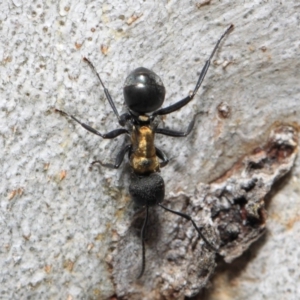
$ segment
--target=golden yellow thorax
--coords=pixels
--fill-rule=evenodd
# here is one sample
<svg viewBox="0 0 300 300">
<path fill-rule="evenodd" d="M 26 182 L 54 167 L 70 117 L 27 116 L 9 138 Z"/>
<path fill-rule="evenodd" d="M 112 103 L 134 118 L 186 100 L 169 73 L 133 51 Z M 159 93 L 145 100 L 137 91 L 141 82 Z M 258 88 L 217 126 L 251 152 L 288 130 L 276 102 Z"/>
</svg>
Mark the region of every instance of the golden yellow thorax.
<svg viewBox="0 0 300 300">
<path fill-rule="evenodd" d="M 158 159 L 156 155 L 156 150 L 154 144 L 155 133 L 150 126 L 144 125 L 142 126 L 134 126 L 133 130 L 131 134 L 132 149 L 132 153 L 130 158 L 130 162 L 133 169 L 135 173 L 140 174 L 144 174 L 151 173 L 159 171 L 159 163 Z"/>
</svg>

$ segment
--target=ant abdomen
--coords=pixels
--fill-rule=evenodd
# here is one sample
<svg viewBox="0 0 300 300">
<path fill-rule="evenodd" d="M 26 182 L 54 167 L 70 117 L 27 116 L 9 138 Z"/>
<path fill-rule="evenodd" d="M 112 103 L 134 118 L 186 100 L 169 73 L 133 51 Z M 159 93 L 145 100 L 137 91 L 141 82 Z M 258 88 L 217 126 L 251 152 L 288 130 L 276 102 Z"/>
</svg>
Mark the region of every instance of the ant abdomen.
<svg viewBox="0 0 300 300">
<path fill-rule="evenodd" d="M 163 178 L 157 173 L 152 173 L 147 176 L 139 176 L 135 174 L 132 174 L 129 188 L 129 192 L 133 201 L 139 206 L 154 206 L 160 203 L 164 200 L 165 192 L 165 187 Z"/>
</svg>

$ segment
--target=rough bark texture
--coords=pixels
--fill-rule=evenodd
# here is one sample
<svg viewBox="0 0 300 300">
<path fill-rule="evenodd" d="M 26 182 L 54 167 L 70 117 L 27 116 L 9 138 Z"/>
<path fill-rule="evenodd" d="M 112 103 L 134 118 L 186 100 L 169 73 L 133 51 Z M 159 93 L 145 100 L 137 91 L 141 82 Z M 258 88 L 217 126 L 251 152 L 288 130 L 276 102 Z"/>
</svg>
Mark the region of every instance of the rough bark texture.
<svg viewBox="0 0 300 300">
<path fill-rule="evenodd" d="M 0 299 L 107 299 L 111 298 L 138 299 L 182 299 L 186 296 L 204 299 L 299 299 L 300 213 L 300 164 L 296 156 L 300 116 L 299 5 L 294 1 L 121 1 L 26 1 L 14 0 L 0 3 L 1 110 L 0 141 L 1 145 L 0 226 Z M 82 58 L 87 57 L 93 62 L 116 102 L 119 111 L 124 110 L 122 90 L 123 82 L 130 71 L 141 66 L 151 69 L 162 78 L 167 91 L 165 106 L 183 98 L 193 89 L 200 71 L 216 42 L 230 23 L 236 27 L 222 43 L 214 58 L 202 87 L 189 105 L 163 119 L 162 127 L 185 130 L 195 111 L 204 112 L 198 120 L 192 133 L 185 139 L 157 136 L 157 145 L 169 155 L 170 163 L 161 172 L 166 184 L 166 206 L 191 214 L 209 241 L 221 249 L 218 258 L 197 235 L 191 223 L 158 207 L 152 209 L 146 244 L 146 274 L 139 280 L 134 279 L 140 268 L 141 250 L 139 234 L 144 213 L 133 206 L 128 194 L 129 168 L 126 161 L 118 171 L 89 166 L 94 159 L 112 161 L 123 142 L 122 137 L 112 141 L 102 140 L 55 112 L 55 108 L 64 110 L 103 132 L 117 128 L 118 124 L 95 75 Z M 264 236 L 239 258 L 232 260 L 241 254 L 265 232 Z M 210 286 L 196 297 L 201 288 Z"/>
<path fill-rule="evenodd" d="M 219 255 L 223 257 L 226 262 L 230 262 L 239 256 L 255 241 L 264 233 L 266 228 L 267 214 L 265 207 L 266 196 L 274 184 L 291 170 L 296 157 L 298 138 L 298 132 L 291 127 L 281 126 L 274 129 L 267 144 L 263 147 L 254 148 L 252 153 L 240 160 L 223 176 L 210 184 L 198 184 L 195 188 L 192 195 L 175 197 L 165 200 L 166 205 L 173 209 L 187 213 L 203 228 L 202 232 L 211 244 L 218 248 Z M 141 253 L 139 237 L 135 228 L 137 223 L 141 228 L 141 223 L 135 220 L 122 237 L 115 242 L 116 248 L 112 255 L 113 277 L 118 297 L 129 299 L 181 299 L 185 296 L 195 296 L 206 285 L 214 270 L 216 263 L 216 257 L 215 252 L 208 248 L 205 242 L 200 240 L 191 223 L 175 215 L 169 216 L 167 212 L 161 212 L 150 220 L 146 259 L 147 263 L 147 272 L 140 280 L 136 279 L 138 273 L 136 259 L 131 259 Z"/>
</svg>

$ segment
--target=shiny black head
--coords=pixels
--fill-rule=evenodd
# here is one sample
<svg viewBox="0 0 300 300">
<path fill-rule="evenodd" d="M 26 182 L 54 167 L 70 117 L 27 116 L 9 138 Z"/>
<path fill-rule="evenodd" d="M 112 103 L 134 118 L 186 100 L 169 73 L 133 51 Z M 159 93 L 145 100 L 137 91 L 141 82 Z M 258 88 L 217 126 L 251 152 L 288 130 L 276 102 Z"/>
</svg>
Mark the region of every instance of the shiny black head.
<svg viewBox="0 0 300 300">
<path fill-rule="evenodd" d="M 133 174 L 129 188 L 129 192 L 133 200 L 137 205 L 142 206 L 154 206 L 160 203 L 164 200 L 165 190 L 164 182 L 162 177 L 157 173 L 152 173 L 148 176 L 138 176 Z"/>
<path fill-rule="evenodd" d="M 152 112 L 160 108 L 163 103 L 165 96 L 165 88 L 160 77 L 150 70 L 142 67 L 140 67 L 131 72 L 126 79 L 123 90 L 125 102 L 130 110 L 142 114 Z"/>
</svg>

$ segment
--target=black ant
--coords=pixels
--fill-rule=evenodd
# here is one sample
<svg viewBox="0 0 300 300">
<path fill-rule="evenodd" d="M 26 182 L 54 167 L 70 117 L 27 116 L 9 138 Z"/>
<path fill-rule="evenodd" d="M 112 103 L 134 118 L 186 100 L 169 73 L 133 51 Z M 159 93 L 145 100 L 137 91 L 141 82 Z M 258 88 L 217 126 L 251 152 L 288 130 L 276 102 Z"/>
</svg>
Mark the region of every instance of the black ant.
<svg viewBox="0 0 300 300">
<path fill-rule="evenodd" d="M 205 77 L 213 57 L 222 39 L 232 30 L 234 26 L 230 25 L 217 42 L 211 54 L 205 64 L 200 74 L 194 90 L 188 96 L 172 105 L 164 108 L 160 108 L 164 102 L 165 94 L 165 88 L 160 77 L 150 70 L 142 67 L 136 69 L 129 74 L 125 81 L 123 92 L 125 101 L 128 111 L 120 116 L 116 108 L 113 100 L 108 90 L 103 83 L 93 64 L 87 58 L 83 58 L 95 72 L 103 88 L 108 101 L 118 119 L 119 124 L 123 127 L 103 134 L 72 116 L 60 110 L 57 111 L 71 118 L 87 130 L 105 139 L 112 139 L 120 135 L 125 134 L 130 136 L 131 142 L 122 149 L 118 153 L 114 164 L 110 163 L 104 163 L 99 160 L 92 162 L 92 164 L 99 163 L 104 167 L 116 169 L 120 166 L 127 152 L 128 153 L 131 167 L 133 171 L 129 188 L 129 192 L 134 202 L 140 206 L 144 206 L 146 210 L 146 214 L 141 232 L 142 248 L 142 267 L 138 279 L 143 275 L 145 268 L 145 231 L 147 224 L 149 207 L 157 205 L 161 207 L 165 210 L 180 216 L 190 221 L 200 236 L 205 242 L 207 246 L 216 252 L 218 251 L 206 238 L 202 233 L 200 229 L 189 215 L 168 208 L 161 204 L 165 195 L 164 180 L 158 173 L 169 161 L 165 153 L 155 146 L 154 139 L 156 133 L 176 137 L 185 137 L 190 133 L 194 126 L 195 120 L 197 113 L 195 114 L 186 131 L 176 131 L 158 127 L 158 123 L 157 116 L 168 114 L 178 110 L 189 103 L 194 97 L 201 85 Z"/>
</svg>

